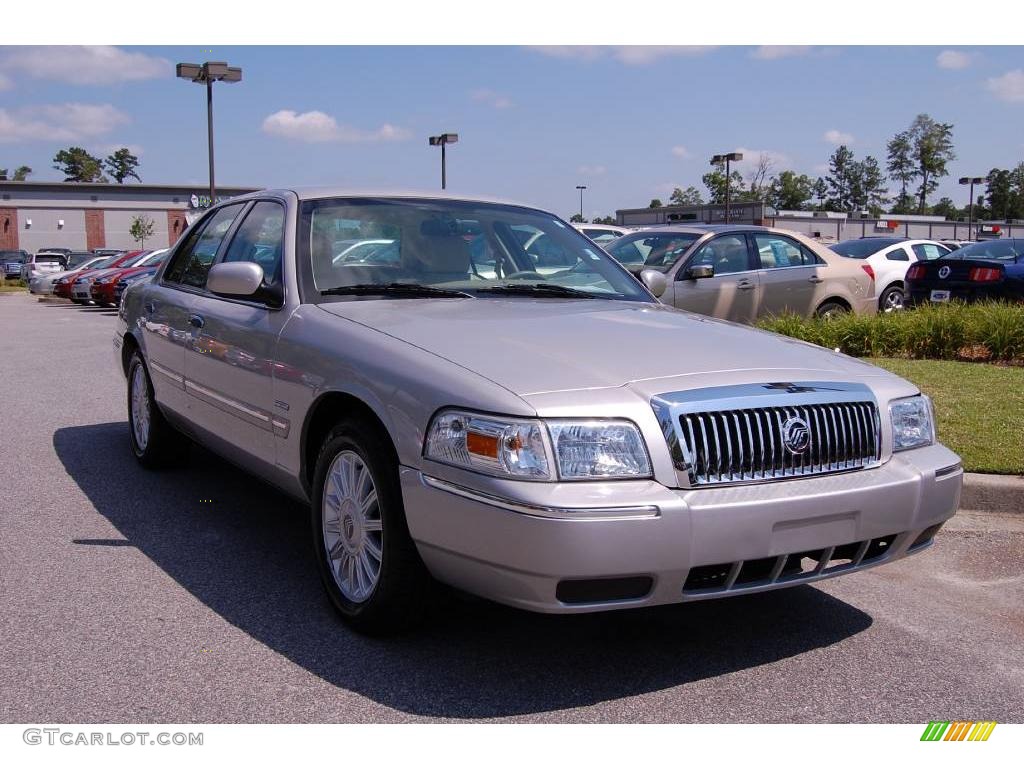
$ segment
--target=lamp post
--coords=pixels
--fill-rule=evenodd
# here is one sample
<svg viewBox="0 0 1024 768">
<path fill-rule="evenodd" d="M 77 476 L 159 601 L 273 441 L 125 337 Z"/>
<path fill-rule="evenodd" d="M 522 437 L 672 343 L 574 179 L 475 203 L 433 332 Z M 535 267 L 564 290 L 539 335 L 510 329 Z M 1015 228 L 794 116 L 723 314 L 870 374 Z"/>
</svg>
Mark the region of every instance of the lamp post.
<svg viewBox="0 0 1024 768">
<path fill-rule="evenodd" d="M 583 191 L 587 189 L 587 185 L 576 185 L 575 189 L 579 190 L 580 196 L 580 216 L 581 224 L 583 221 Z"/>
<path fill-rule="evenodd" d="M 242 79 L 242 68 L 228 66 L 227 62 L 206 62 L 202 65 L 187 63 L 179 63 L 176 67 L 176 76 L 197 83 L 205 83 L 207 92 L 209 181 L 210 189 L 210 205 L 216 202 L 215 190 L 214 159 L 213 116 L 213 82 L 220 81 L 229 83 L 238 82 Z"/>
<path fill-rule="evenodd" d="M 725 178 L 725 202 L 726 206 L 725 215 L 725 222 L 729 224 L 731 211 L 730 195 L 731 189 L 730 166 L 730 162 L 735 161 L 741 161 L 743 157 L 742 153 L 736 152 L 714 155 L 711 161 L 711 166 L 719 166 L 724 162 L 726 171 Z"/>
<path fill-rule="evenodd" d="M 446 154 L 445 149 L 447 144 L 452 144 L 458 141 L 458 134 L 454 133 L 444 133 L 437 136 L 428 137 L 429 145 L 441 147 L 441 186 L 442 190 L 446 189 Z"/>
<path fill-rule="evenodd" d="M 973 190 L 975 184 L 981 184 L 987 180 L 983 177 L 962 177 L 958 180 L 960 185 L 970 185 L 969 196 L 969 217 L 968 228 L 969 240 L 973 234 L 973 213 L 974 197 Z"/>
</svg>

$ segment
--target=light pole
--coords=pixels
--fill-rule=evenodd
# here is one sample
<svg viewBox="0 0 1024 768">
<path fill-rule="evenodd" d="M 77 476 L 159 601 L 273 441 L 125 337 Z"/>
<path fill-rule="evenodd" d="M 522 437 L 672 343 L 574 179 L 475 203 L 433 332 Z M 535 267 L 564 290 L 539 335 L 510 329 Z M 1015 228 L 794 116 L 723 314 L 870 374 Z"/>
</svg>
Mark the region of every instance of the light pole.
<svg viewBox="0 0 1024 768">
<path fill-rule="evenodd" d="M 580 216 L 581 224 L 583 221 L 583 191 L 587 189 L 587 185 L 576 185 L 575 189 L 579 190 L 580 196 Z"/>
<path fill-rule="evenodd" d="M 969 217 L 968 227 L 969 240 L 972 236 L 973 232 L 973 215 L 974 195 L 973 193 L 974 185 L 984 183 L 986 179 L 983 177 L 962 177 L 958 180 L 960 185 L 970 185 L 969 196 Z"/>
<path fill-rule="evenodd" d="M 736 152 L 726 154 L 716 154 L 711 160 L 711 166 L 719 166 L 724 162 L 726 171 L 725 178 L 725 202 L 726 206 L 725 215 L 725 222 L 729 224 L 731 211 L 730 196 L 731 187 L 730 168 L 730 161 L 741 161 L 743 157 L 742 153 Z"/>
<path fill-rule="evenodd" d="M 216 202 L 215 189 L 214 159 L 213 116 L 213 93 L 212 86 L 214 81 L 221 81 L 229 83 L 238 82 L 242 79 L 242 70 L 238 67 L 231 67 L 225 62 L 206 62 L 202 65 L 187 63 L 179 63 L 176 67 L 177 77 L 190 80 L 197 83 L 205 83 L 207 92 L 208 132 L 208 146 L 210 201 L 211 206 Z"/>
<path fill-rule="evenodd" d="M 458 141 L 458 134 L 454 133 L 444 133 L 437 136 L 428 137 L 429 145 L 441 147 L 441 186 L 442 190 L 446 189 L 446 154 L 445 149 L 447 144 L 452 144 Z"/>
</svg>

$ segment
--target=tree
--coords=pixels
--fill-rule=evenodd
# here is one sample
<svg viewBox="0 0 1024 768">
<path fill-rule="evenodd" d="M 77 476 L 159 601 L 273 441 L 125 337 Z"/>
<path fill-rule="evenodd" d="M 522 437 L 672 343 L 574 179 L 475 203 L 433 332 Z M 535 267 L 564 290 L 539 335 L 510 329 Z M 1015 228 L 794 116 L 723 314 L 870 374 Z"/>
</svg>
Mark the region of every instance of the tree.
<svg viewBox="0 0 1024 768">
<path fill-rule="evenodd" d="M 657 198 L 650 200 L 649 208 L 660 208 L 664 206 L 661 200 Z"/>
<path fill-rule="evenodd" d="M 702 181 L 710 194 L 710 203 L 715 204 L 724 204 L 726 197 L 725 163 L 715 164 L 715 170 L 703 175 Z M 731 199 L 738 201 L 745 190 L 744 179 L 738 171 L 732 170 L 730 174 L 728 186 Z"/>
<path fill-rule="evenodd" d="M 569 219 L 570 223 L 587 223 L 584 217 L 578 213 L 574 213 Z"/>
<path fill-rule="evenodd" d="M 852 198 L 854 154 L 846 145 L 840 145 L 829 158 L 829 173 L 825 179 L 828 191 L 826 203 L 831 210 L 851 212 L 855 206 Z"/>
<path fill-rule="evenodd" d="M 803 174 L 799 175 L 790 170 L 785 170 L 772 180 L 767 189 L 765 202 L 778 210 L 803 210 L 808 201 L 814 197 L 814 184 L 809 177 Z"/>
<path fill-rule="evenodd" d="M 698 206 L 703 204 L 703 199 L 699 190 L 691 185 L 684 190 L 678 187 L 674 189 L 670 198 L 670 204 L 677 205 Z"/>
<path fill-rule="evenodd" d="M 118 184 L 123 184 L 126 179 L 130 177 L 142 182 L 136 170 L 139 164 L 138 157 L 131 153 L 128 148 L 122 147 L 107 157 L 104 162 L 106 169 Z"/>
<path fill-rule="evenodd" d="M 133 239 L 140 244 L 140 248 L 145 248 L 145 239 L 153 237 L 155 226 L 154 221 L 144 214 L 140 214 L 133 217 L 130 224 L 129 233 Z"/>
<path fill-rule="evenodd" d="M 908 192 L 909 186 L 917 176 L 916 164 L 912 156 L 913 146 L 909 131 L 903 131 L 896 134 L 887 144 L 887 169 L 890 178 L 900 184 L 900 192 L 891 213 L 910 213 L 913 209 L 913 198 Z"/>
<path fill-rule="evenodd" d="M 855 210 L 869 210 L 873 216 L 878 217 L 882 214 L 883 210 L 882 206 L 888 202 L 888 191 L 885 184 L 885 177 L 876 158 L 868 156 L 862 161 L 853 163 L 850 170 L 851 184 L 851 199 Z"/>
<path fill-rule="evenodd" d="M 942 216 L 947 219 L 955 219 L 959 218 L 961 214 L 961 210 L 957 208 L 952 199 L 948 197 L 942 197 L 931 209 L 932 215 Z"/>
<path fill-rule="evenodd" d="M 592 220 L 592 223 L 597 224 L 613 225 L 617 224 L 616 218 L 610 215 L 603 217 L 597 217 Z"/>
<path fill-rule="evenodd" d="M 738 199 L 752 201 L 760 201 L 765 198 L 769 175 L 774 165 L 770 157 L 765 153 L 760 153 L 757 164 L 751 172 L 747 181 L 748 189 L 739 193 Z"/>
<path fill-rule="evenodd" d="M 99 159 L 91 155 L 84 149 L 80 147 L 72 147 L 61 150 L 55 155 L 53 168 L 64 173 L 66 182 L 107 182 L 108 180 L 103 174 L 102 164 Z"/>
<path fill-rule="evenodd" d="M 26 181 L 28 176 L 33 172 L 31 167 L 23 165 L 15 170 L 10 180 L 15 182 Z M 8 181 L 9 168 L 0 168 L 0 181 Z"/>
<path fill-rule="evenodd" d="M 947 163 L 956 159 L 952 141 L 952 124 L 938 123 L 926 114 L 919 114 L 909 128 L 908 134 L 912 144 L 912 155 L 916 168 L 916 178 L 920 180 L 917 189 L 918 212 L 923 213 L 927 206 L 927 198 L 938 186 L 938 180 L 948 175 Z"/>
<path fill-rule="evenodd" d="M 993 168 L 988 175 L 986 187 L 985 205 L 983 210 L 975 210 L 976 218 L 986 217 L 997 220 L 1003 220 L 1024 218 L 1024 163 L 1020 163 L 1012 170 Z"/>
<path fill-rule="evenodd" d="M 812 188 L 813 194 L 813 199 L 817 201 L 814 207 L 814 210 L 822 211 L 827 209 L 827 203 L 828 185 L 824 178 L 818 177 L 814 183 Z"/>
</svg>

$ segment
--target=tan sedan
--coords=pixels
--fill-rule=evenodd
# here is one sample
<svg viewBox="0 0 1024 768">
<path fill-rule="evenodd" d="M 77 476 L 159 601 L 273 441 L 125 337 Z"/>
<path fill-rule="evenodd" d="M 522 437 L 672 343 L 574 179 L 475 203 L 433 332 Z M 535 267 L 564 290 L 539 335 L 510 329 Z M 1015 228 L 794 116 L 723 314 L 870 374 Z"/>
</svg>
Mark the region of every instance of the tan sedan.
<svg viewBox="0 0 1024 768">
<path fill-rule="evenodd" d="M 874 279 L 861 264 L 842 258 L 822 245 L 802 235 L 783 229 L 745 225 L 696 225 L 653 228 L 626 235 L 605 246 L 606 251 L 639 276 L 663 303 L 698 313 L 748 324 L 760 317 L 792 312 L 809 317 L 842 313 L 875 314 Z"/>
</svg>

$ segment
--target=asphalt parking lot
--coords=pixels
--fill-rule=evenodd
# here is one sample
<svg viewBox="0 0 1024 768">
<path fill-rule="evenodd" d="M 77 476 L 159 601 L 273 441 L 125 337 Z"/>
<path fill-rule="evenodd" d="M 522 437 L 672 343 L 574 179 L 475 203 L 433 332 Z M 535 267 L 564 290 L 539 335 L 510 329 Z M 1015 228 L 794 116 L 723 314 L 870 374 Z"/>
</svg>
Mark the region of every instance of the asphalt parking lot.
<svg viewBox="0 0 1024 768">
<path fill-rule="evenodd" d="M 0 418 L 0 465 L 6 469 L 0 508 L 0 722 L 391 722 L 430 719 L 577 722 L 914 722 L 958 719 L 1024 721 L 1024 516 L 962 512 L 942 531 L 930 552 L 882 568 L 822 583 L 761 595 L 651 610 L 571 617 L 537 616 L 478 601 L 447 596 L 420 632 L 386 641 L 355 636 L 341 624 L 323 596 L 308 548 L 306 515 L 300 506 L 203 450 L 194 450 L 187 466 L 157 474 L 138 468 L 127 448 L 124 382 L 111 361 L 115 311 L 53 304 L 20 295 L 0 297 L 0 383 L 5 408 Z"/>
</svg>

